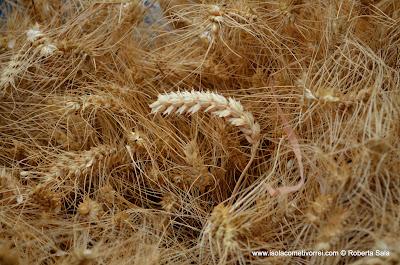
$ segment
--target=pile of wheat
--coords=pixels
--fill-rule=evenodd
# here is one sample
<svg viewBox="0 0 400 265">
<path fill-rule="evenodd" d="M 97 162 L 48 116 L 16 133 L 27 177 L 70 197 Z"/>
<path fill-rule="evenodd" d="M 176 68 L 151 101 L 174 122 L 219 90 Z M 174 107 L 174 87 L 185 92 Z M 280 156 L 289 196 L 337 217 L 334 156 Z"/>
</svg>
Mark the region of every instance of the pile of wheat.
<svg viewBox="0 0 400 265">
<path fill-rule="evenodd" d="M 297 264 L 400 264 L 400 258 L 400 114 L 400 2 L 396 0 L 282 0 L 278 1 L 240 0 L 233 1 L 213 0 L 108 1 L 6 0 L 2 5 L 0 52 L 0 264 Z M 252 252 L 270 250 L 342 250 L 390 250 L 389 257 L 256 257 Z"/>
</svg>

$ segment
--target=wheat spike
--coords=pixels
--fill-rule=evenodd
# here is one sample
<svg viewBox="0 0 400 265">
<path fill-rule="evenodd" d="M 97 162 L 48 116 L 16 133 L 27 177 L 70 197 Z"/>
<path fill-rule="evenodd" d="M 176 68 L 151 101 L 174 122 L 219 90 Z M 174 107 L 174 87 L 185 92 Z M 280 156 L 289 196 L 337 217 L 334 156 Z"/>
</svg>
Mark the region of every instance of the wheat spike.
<svg viewBox="0 0 400 265">
<path fill-rule="evenodd" d="M 223 96 L 213 92 L 185 91 L 181 92 L 172 92 L 159 95 L 157 101 L 156 101 L 150 105 L 153 114 L 160 113 L 167 115 L 174 113 L 179 114 L 193 114 L 201 110 L 205 112 L 209 112 L 219 117 L 224 118 L 231 124 L 238 127 L 244 134 L 247 140 L 252 144 L 257 143 L 260 133 L 260 127 L 258 123 L 254 121 L 254 117 L 250 112 L 246 112 L 240 102 L 232 98 L 226 98 Z"/>
<path fill-rule="evenodd" d="M 27 40 L 30 42 L 34 42 L 35 41 L 44 35 L 40 29 L 39 28 L 39 24 L 36 23 L 33 27 L 29 29 L 26 33 Z"/>
<path fill-rule="evenodd" d="M 73 177 L 71 176 L 79 177 L 88 174 L 94 174 L 101 168 L 105 165 L 101 163 L 107 163 L 112 161 L 118 150 L 107 145 L 101 145 L 96 147 L 93 147 L 89 150 L 81 152 L 69 152 L 64 155 L 60 155 L 58 162 L 53 163 L 48 172 L 46 176 L 47 178 L 60 177 L 66 177 L 64 176 Z M 111 161 L 106 161 L 110 159 Z"/>
</svg>

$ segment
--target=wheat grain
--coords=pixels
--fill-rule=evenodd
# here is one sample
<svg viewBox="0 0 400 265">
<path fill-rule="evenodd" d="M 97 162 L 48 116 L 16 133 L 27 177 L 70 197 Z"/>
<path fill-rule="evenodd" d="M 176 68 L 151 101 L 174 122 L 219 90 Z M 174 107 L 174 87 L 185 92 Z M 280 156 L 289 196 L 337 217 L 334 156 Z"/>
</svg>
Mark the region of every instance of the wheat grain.
<svg viewBox="0 0 400 265">
<path fill-rule="evenodd" d="M 97 202 L 87 197 L 80 203 L 78 207 L 78 211 L 77 211 L 80 216 L 84 217 L 90 221 L 96 221 L 99 217 L 101 214 L 102 210 L 102 206 Z"/>
<path fill-rule="evenodd" d="M 33 201 L 39 205 L 44 209 L 47 211 L 51 211 L 58 212 L 61 210 L 61 194 L 58 193 L 50 189 L 48 185 L 44 184 L 40 184 L 33 188 L 31 193 L 30 196 Z"/>
<path fill-rule="evenodd" d="M 253 116 L 250 112 L 244 111 L 244 109 L 240 102 L 232 98 L 227 98 L 214 92 L 184 91 L 182 92 L 175 92 L 160 94 L 155 102 L 150 105 L 153 114 L 162 112 L 165 116 L 173 113 L 180 114 L 188 113 L 189 114 L 193 114 L 201 110 L 205 112 L 210 112 L 214 115 L 226 119 L 231 124 L 238 127 L 244 134 L 248 142 L 255 145 L 258 141 L 260 136 L 260 125 L 255 121 Z"/>
<path fill-rule="evenodd" d="M 39 24 L 36 23 L 33 27 L 29 29 L 26 33 L 27 40 L 30 42 L 34 42 L 35 41 L 44 35 L 40 29 L 39 28 Z"/>
<path fill-rule="evenodd" d="M 0 88 L 6 88 L 9 86 L 15 87 L 16 85 L 16 78 L 29 67 L 29 66 L 28 62 L 24 61 L 19 54 L 18 54 L 11 56 L 10 60 L 7 65 L 3 68 L 1 73 L 0 76 Z M 5 93 L 5 90 L 1 92 Z"/>
<path fill-rule="evenodd" d="M 118 155 L 117 153 L 117 149 L 106 145 L 100 145 L 102 146 L 93 147 L 89 150 L 81 152 L 68 152 L 65 154 L 58 157 L 59 161 L 55 163 L 50 168 L 46 175 L 47 180 L 53 179 L 55 177 L 69 177 L 73 176 L 78 177 L 88 174 L 94 174 L 98 172 L 101 168 L 112 164 L 114 160 Z"/>
<path fill-rule="evenodd" d="M 46 57 L 50 56 L 54 54 L 54 52 L 58 50 L 57 46 L 53 45 L 55 44 L 48 43 L 46 44 L 45 44 L 41 47 L 40 52 L 39 51 L 41 57 Z"/>
</svg>

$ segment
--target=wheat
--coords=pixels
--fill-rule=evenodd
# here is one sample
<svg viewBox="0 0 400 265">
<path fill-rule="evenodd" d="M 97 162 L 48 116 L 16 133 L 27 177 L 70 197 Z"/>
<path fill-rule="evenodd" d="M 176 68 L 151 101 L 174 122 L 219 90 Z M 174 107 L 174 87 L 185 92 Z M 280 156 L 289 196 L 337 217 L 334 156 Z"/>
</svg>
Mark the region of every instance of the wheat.
<svg viewBox="0 0 400 265">
<path fill-rule="evenodd" d="M 45 44 L 41 47 L 40 52 L 39 51 L 41 57 L 46 57 L 50 56 L 56 51 L 57 51 L 58 48 L 54 44 L 48 43 L 46 44 Z"/>
<path fill-rule="evenodd" d="M 78 212 L 80 216 L 84 217 L 89 221 L 95 221 L 98 219 L 102 212 L 102 206 L 97 202 L 87 197 L 79 204 L 78 208 Z"/>
<path fill-rule="evenodd" d="M 179 202 L 176 197 L 173 193 L 167 193 L 163 195 L 161 200 L 160 203 L 162 209 L 170 213 L 176 212 L 179 206 Z"/>
<path fill-rule="evenodd" d="M 106 165 L 111 165 L 118 154 L 117 153 L 117 149 L 106 145 L 102 145 L 100 146 L 94 147 L 89 150 L 81 152 L 68 152 L 64 155 L 60 155 L 57 162 L 54 163 L 46 174 L 46 179 L 49 180 L 53 179 L 55 177 L 73 177 L 71 176 L 79 177 L 88 174 L 95 174 L 105 165 L 102 163 L 106 163 Z"/>
<path fill-rule="evenodd" d="M 64 103 L 64 107 L 67 114 L 71 114 L 79 112 L 92 111 L 98 109 L 102 109 L 118 113 L 124 112 L 124 108 L 118 99 L 110 95 L 83 95 L 79 101 L 75 100 Z M 54 102 L 57 103 L 59 102 Z"/>
<path fill-rule="evenodd" d="M 189 114 L 193 114 L 201 110 L 205 112 L 210 112 L 214 115 L 226 119 L 231 124 L 238 127 L 244 134 L 248 142 L 255 145 L 258 141 L 260 136 L 260 126 L 254 119 L 253 115 L 249 112 L 244 111 L 242 104 L 238 101 L 232 98 L 227 98 L 214 92 L 184 91 L 182 92 L 172 92 L 159 95 L 157 101 L 151 104 L 152 112 L 154 114 L 162 112 L 165 116 L 173 113 L 180 114 L 188 113 Z"/>
<path fill-rule="evenodd" d="M 34 42 L 35 41 L 44 35 L 40 29 L 39 28 L 39 24 L 36 23 L 33 27 L 29 29 L 26 33 L 27 40 L 30 42 Z"/>
<path fill-rule="evenodd" d="M 1 73 L 0 76 L 0 88 L 6 88 L 9 86 L 15 87 L 16 85 L 16 78 L 29 67 L 29 66 L 28 62 L 24 61 L 19 54 L 18 54 L 11 56 L 10 60 L 7 65 L 3 68 Z M 2 92 L 5 93 L 5 91 Z"/>
<path fill-rule="evenodd" d="M 15 176 L 16 174 L 15 175 L 16 170 L 4 167 L 0 167 L 0 206 L 2 205 L 3 201 L 6 202 L 6 198 L 8 202 L 14 202 L 14 201 L 18 204 L 22 203 L 24 198 L 21 192 L 23 188 Z"/>
<path fill-rule="evenodd" d="M 205 227 L 207 231 L 208 229 L 218 242 L 219 240 L 221 246 L 227 248 L 233 248 L 237 247 L 236 239 L 239 229 L 235 225 L 234 218 L 231 213 L 231 209 L 221 204 L 215 207 L 212 212 L 210 218 L 210 225 Z"/>
<path fill-rule="evenodd" d="M 51 190 L 48 185 L 44 184 L 40 184 L 33 188 L 31 193 L 30 196 L 33 201 L 39 205 L 44 209 L 47 211 L 51 211 L 58 212 L 61 210 L 61 195 L 56 192 Z"/>
<path fill-rule="evenodd" d="M 398 46 L 400 37 L 400 1 L 377 0 L 331 1 L 248 1 L 139 0 L 131 1 L 49 1 L 43 0 L 1 1 L 7 14 L 1 17 L 0 65 L 0 264 L 178 264 L 230 265 L 237 264 L 367 264 L 397 264 L 400 260 L 399 186 L 400 85 Z M 255 257 L 258 251 L 290 251 L 303 248 L 314 251 L 341 249 L 366 249 L 391 251 L 389 256 L 373 257 Z"/>
<path fill-rule="evenodd" d="M 5 242 L 1 242 L 0 247 L 0 263 L 6 265 L 16 265 L 21 264 L 20 262 L 19 255 L 17 251 L 10 246 L 12 246 L 11 243 Z"/>
</svg>

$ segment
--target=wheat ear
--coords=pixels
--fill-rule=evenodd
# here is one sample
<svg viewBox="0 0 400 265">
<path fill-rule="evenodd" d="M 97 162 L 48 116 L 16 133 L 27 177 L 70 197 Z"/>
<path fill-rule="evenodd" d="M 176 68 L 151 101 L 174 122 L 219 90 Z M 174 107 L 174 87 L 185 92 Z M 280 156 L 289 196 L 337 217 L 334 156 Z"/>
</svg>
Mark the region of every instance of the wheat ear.
<svg viewBox="0 0 400 265">
<path fill-rule="evenodd" d="M 209 112 L 216 116 L 227 119 L 226 120 L 231 124 L 238 127 L 244 134 L 247 140 L 253 145 L 258 142 L 260 134 L 260 127 L 258 123 L 254 121 L 254 117 L 250 112 L 246 112 L 240 102 L 232 98 L 226 98 L 223 96 L 213 92 L 185 91 L 181 92 L 172 92 L 159 95 L 157 101 L 156 101 L 150 105 L 153 114 L 162 112 L 165 116 L 173 113 L 180 114 L 193 114 L 201 110 L 205 112 Z"/>
</svg>

